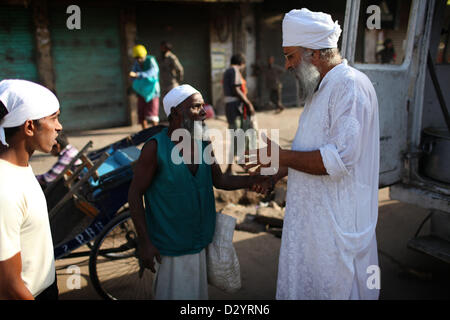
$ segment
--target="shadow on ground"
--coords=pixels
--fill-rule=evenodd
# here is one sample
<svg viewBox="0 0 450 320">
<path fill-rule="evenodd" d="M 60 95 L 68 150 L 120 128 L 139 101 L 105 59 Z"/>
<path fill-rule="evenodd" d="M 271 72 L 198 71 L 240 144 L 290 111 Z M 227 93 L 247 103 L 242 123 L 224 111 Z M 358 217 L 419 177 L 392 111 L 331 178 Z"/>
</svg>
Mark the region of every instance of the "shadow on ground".
<svg viewBox="0 0 450 320">
<path fill-rule="evenodd" d="M 388 200 L 380 202 L 377 236 L 381 274 L 381 300 L 436 299 L 450 299 L 450 266 L 444 262 L 407 248 L 407 242 L 415 234 L 416 230 L 427 214 L 427 210 L 395 201 Z M 242 282 L 241 290 L 233 294 L 227 294 L 213 287 L 209 287 L 210 299 L 215 300 L 229 299 L 268 300 L 275 298 L 278 261 L 281 239 L 265 232 L 256 234 L 236 230 L 234 240 L 235 248 L 240 262 Z M 75 263 L 81 267 L 83 276 L 83 287 L 79 290 L 68 291 L 64 287 L 59 299 L 100 299 L 91 285 L 87 269 L 87 260 L 85 258 Z M 58 277 L 60 287 L 65 286 L 64 282 L 67 277 L 65 270 L 73 261 L 58 260 Z M 427 224 L 422 231 L 427 232 Z"/>
</svg>

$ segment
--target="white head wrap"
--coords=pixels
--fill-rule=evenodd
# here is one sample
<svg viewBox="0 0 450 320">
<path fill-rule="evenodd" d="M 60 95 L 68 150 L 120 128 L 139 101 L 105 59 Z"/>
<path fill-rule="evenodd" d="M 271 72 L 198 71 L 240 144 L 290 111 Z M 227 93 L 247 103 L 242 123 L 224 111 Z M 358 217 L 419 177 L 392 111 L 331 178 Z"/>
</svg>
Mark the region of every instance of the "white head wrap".
<svg viewBox="0 0 450 320">
<path fill-rule="evenodd" d="M 0 120 L 0 141 L 3 145 L 7 146 L 5 135 L 4 128 L 10 128 L 23 125 L 28 120 L 37 120 L 53 114 L 59 110 L 59 103 L 55 95 L 48 89 L 38 84 L 24 80 L 4 80 L 0 82 L 0 100 L 4 105 L 8 112 L 4 118 Z"/>
<path fill-rule="evenodd" d="M 192 95 L 200 92 L 188 84 L 184 84 L 176 87 L 170 90 L 165 96 L 163 100 L 164 110 L 167 116 L 169 116 L 171 112 L 171 108 L 177 106 Z"/>
<path fill-rule="evenodd" d="M 295 9 L 286 14 L 283 20 L 282 26 L 283 42 L 282 47 L 297 46 L 317 50 L 315 49 L 337 48 L 337 44 L 342 31 L 338 21 L 333 22 L 332 17 L 328 14 L 320 12 L 313 12 L 305 8 L 299 10 Z"/>
</svg>

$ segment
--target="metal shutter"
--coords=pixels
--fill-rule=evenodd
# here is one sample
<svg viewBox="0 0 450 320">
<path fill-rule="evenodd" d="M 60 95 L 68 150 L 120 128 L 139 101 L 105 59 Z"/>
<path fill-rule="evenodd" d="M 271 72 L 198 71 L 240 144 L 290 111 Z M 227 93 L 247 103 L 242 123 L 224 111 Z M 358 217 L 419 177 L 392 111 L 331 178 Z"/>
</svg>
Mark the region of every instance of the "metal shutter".
<svg viewBox="0 0 450 320">
<path fill-rule="evenodd" d="M 0 6 L 0 80 L 9 78 L 24 79 L 37 82 L 38 78 L 37 68 L 35 62 L 35 45 L 32 24 L 31 10 L 22 7 L 8 6 Z"/>
<path fill-rule="evenodd" d="M 69 30 L 66 26 L 66 21 L 69 16 L 66 12 L 66 7 L 54 7 L 49 9 L 52 52 L 55 74 L 55 82 L 56 92 L 61 104 L 61 121 L 65 129 L 72 130 L 103 128 L 127 124 L 127 115 L 121 61 L 119 22 L 119 9 L 111 7 L 101 7 L 101 8 L 81 6 L 81 30 Z"/>
<path fill-rule="evenodd" d="M 209 41 L 209 14 L 205 6 L 192 4 L 187 5 L 176 3 L 143 3 L 138 6 L 136 12 L 137 34 L 137 38 L 136 42 L 145 45 L 150 54 L 157 58 L 161 55 L 160 48 L 161 41 L 167 41 L 173 44 L 173 52 L 178 58 L 184 69 L 184 79 L 183 83 L 187 83 L 191 85 L 201 92 L 205 102 L 212 103 L 211 99 Z M 164 111 L 160 110 L 160 117 L 164 119 L 165 117 Z"/>
</svg>

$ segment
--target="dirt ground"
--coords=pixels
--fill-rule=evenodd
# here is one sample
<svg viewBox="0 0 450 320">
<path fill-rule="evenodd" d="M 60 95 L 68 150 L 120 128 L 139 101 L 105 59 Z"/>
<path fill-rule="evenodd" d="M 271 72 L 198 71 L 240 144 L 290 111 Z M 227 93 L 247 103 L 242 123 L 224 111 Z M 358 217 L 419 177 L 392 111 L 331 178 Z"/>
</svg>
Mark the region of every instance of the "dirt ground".
<svg viewBox="0 0 450 320">
<path fill-rule="evenodd" d="M 389 188 L 379 190 L 379 218 L 376 232 L 377 236 L 381 274 L 381 299 L 387 300 L 396 299 L 450 299 L 450 266 L 431 257 L 413 251 L 407 248 L 407 242 L 414 234 L 421 222 L 427 216 L 428 210 L 389 199 Z M 281 238 L 262 230 L 252 230 L 253 232 L 235 230 L 233 241 L 240 262 L 242 282 L 242 288 L 237 293 L 227 294 L 210 286 L 209 291 L 210 299 L 218 300 L 223 299 L 269 300 L 275 298 L 278 260 Z M 62 259 L 56 261 L 60 299 L 66 300 L 81 299 L 99 299 L 89 280 L 88 259 L 84 258 Z M 290 108 L 278 115 L 271 111 L 258 112 L 258 128 L 279 129 L 280 143 L 281 147 L 289 147 L 296 131 L 301 108 Z M 80 149 L 91 139 L 94 143 L 95 150 L 140 130 L 138 126 L 116 128 L 69 133 L 70 142 Z M 56 159 L 46 154 L 37 153 L 33 157 L 31 163 L 35 173 L 41 173 L 47 170 Z M 69 290 L 66 282 L 69 277 L 68 266 L 76 264 L 81 270 L 81 289 Z M 226 124 L 224 117 L 207 120 L 207 125 L 225 132 Z M 255 204 L 238 207 L 242 214 L 252 214 L 257 210 Z M 237 205 L 235 195 L 230 195 L 228 199 L 232 207 Z M 221 141 L 213 141 L 215 149 L 225 147 Z M 218 207 L 225 208 L 228 203 L 218 202 Z M 85 246 L 78 251 L 89 249 Z M 426 224 L 424 230 L 428 230 Z"/>
</svg>

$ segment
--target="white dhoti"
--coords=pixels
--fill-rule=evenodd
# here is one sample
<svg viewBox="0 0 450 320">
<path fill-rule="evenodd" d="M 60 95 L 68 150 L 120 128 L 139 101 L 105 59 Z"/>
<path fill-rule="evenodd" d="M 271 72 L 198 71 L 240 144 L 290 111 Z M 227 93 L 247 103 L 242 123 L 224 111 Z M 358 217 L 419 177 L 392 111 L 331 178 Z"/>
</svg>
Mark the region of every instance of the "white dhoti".
<svg viewBox="0 0 450 320">
<path fill-rule="evenodd" d="M 197 254 L 192 254 L 180 256 L 161 256 L 161 264 L 156 263 L 156 272 L 153 285 L 154 296 L 155 300 L 208 300 L 208 294 L 207 271 L 205 248 Z"/>
</svg>

